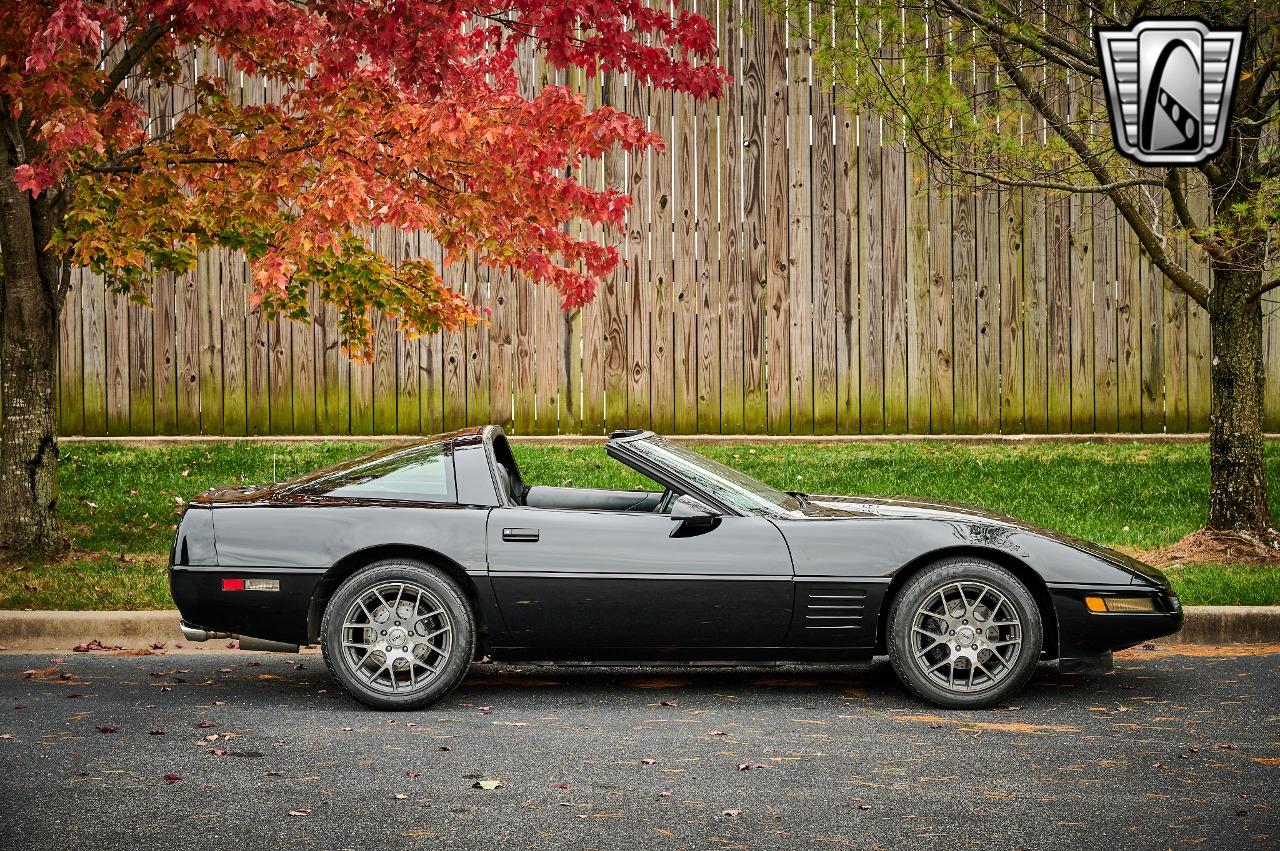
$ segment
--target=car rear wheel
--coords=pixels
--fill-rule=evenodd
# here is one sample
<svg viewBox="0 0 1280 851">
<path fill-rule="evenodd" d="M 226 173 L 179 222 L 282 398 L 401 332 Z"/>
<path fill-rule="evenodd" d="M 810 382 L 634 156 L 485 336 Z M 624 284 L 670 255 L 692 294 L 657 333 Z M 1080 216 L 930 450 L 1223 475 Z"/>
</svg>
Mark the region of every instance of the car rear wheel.
<svg viewBox="0 0 1280 851">
<path fill-rule="evenodd" d="M 427 706 L 452 690 L 468 672 L 475 645 L 475 619 L 465 595 L 448 575 L 433 567 L 412 561 L 387 560 L 363 568 L 342 583 L 327 604 L 321 626 L 323 652 L 326 663 L 339 683 L 358 700 L 379 709 L 414 709 Z"/>
<path fill-rule="evenodd" d="M 1043 624 L 1037 604 L 1024 584 L 1009 570 L 985 560 L 965 557 L 938 562 L 912 577 L 895 598 L 889 612 L 887 642 L 890 659 L 900 679 L 916 695 L 936 705 L 948 708 L 983 708 L 1003 702 L 1019 691 L 1035 671 L 1043 643 Z"/>
</svg>

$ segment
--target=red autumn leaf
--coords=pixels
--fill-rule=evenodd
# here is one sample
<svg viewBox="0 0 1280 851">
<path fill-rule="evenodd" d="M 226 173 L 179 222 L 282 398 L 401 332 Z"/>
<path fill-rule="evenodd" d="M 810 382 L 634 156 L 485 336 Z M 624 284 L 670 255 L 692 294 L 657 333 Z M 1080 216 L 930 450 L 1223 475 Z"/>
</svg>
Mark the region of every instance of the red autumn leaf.
<svg viewBox="0 0 1280 851">
<path fill-rule="evenodd" d="M 96 728 L 98 732 L 105 734 L 109 734 L 116 733 L 119 729 L 115 726 L 107 725 L 103 725 Z"/>
<path fill-rule="evenodd" d="M 715 28 L 703 17 L 673 5 L 620 0 L 520 0 L 476 6 L 425 0 L 354 4 L 337 0 L 212 0 L 188 4 L 166 0 L 9 2 L 0 39 L 0 94 L 25 140 L 29 159 L 15 167 L 15 181 L 30 196 L 59 193 L 55 251 L 61 260 L 109 274 L 114 287 L 144 303 L 153 270 L 191 271 L 197 251 L 215 244 L 241 248 L 253 271 L 251 302 L 269 315 L 311 316 L 311 292 L 334 307 L 344 348 L 367 356 L 376 313 L 391 315 L 410 337 L 485 321 L 486 311 L 448 283 L 443 266 L 469 254 L 490 270 L 515 272 L 552 289 L 566 308 L 582 306 L 621 259 L 616 247 L 597 240 L 615 238 L 631 200 L 616 189 L 591 188 L 582 181 L 583 167 L 618 149 L 639 156 L 662 142 L 640 119 L 609 105 L 589 109 L 581 94 L 554 82 L 533 95 L 523 88 L 516 64 L 532 54 L 550 71 L 627 75 L 637 83 L 707 98 L 723 90 L 729 74 L 715 62 Z M 444 250 L 444 263 L 418 259 L 392 264 L 358 234 L 381 226 L 429 232 Z M 143 106 L 153 87 L 189 102 L 162 133 L 154 133 Z M 273 97 L 265 103 L 238 96 L 240 79 L 269 67 Z M 217 57 L 195 75 L 193 56 Z"/>
<path fill-rule="evenodd" d="M 164 775 L 164 780 L 166 784 L 173 784 L 183 780 L 183 777 L 175 773 L 171 772 Z"/>
</svg>

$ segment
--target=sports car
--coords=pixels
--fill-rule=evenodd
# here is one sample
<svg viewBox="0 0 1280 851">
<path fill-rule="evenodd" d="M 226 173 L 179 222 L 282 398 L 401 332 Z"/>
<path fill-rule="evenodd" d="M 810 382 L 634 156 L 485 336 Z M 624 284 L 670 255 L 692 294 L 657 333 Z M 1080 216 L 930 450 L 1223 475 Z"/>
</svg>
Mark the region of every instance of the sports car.
<svg viewBox="0 0 1280 851">
<path fill-rule="evenodd" d="M 607 455 L 653 482 L 652 490 L 611 490 L 527 485 L 501 427 L 487 425 L 399 445 L 281 483 L 214 488 L 191 501 L 177 529 L 169 571 L 183 633 L 192 641 L 239 637 L 243 648 L 291 651 L 318 642 L 335 679 L 358 700 L 378 708 L 411 709 L 431 704 L 458 684 L 476 659 L 542 663 L 614 665 L 844 663 L 887 654 L 900 679 L 917 697 L 946 708 L 980 708 L 1006 701 L 1026 683 L 1043 659 L 1075 671 L 1109 671 L 1113 651 L 1178 631 L 1184 615 L 1163 574 L 1119 552 L 983 510 L 930 501 L 783 492 L 651 431 L 617 431 L 607 440 Z"/>
</svg>

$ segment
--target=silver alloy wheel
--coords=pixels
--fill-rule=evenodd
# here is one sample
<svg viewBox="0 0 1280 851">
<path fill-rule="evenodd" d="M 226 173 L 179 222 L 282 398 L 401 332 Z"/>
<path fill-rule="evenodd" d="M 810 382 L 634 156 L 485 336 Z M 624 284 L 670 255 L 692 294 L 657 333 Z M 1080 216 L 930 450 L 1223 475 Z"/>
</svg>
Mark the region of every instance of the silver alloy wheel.
<svg viewBox="0 0 1280 851">
<path fill-rule="evenodd" d="M 453 625 L 443 603 L 431 590 L 414 582 L 390 581 L 381 583 L 364 591 L 348 609 L 341 627 L 341 653 L 350 670 L 366 685 L 384 694 L 405 694 L 421 690 L 437 678 L 447 661 L 452 644 Z"/>
<path fill-rule="evenodd" d="M 973 693 L 987 690 L 1005 679 L 1013 669 L 1022 646 L 1023 628 L 1020 616 L 1010 600 L 993 586 L 979 580 L 961 580 L 949 584 L 930 594 L 918 608 L 912 621 L 910 645 L 914 661 L 922 673 L 943 688 L 956 693 Z"/>
</svg>

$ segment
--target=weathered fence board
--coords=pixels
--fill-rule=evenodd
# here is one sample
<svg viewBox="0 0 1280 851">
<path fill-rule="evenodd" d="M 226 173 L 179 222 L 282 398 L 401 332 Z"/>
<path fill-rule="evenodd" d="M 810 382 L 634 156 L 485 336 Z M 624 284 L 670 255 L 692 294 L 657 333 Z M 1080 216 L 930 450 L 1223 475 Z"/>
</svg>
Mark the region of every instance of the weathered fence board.
<svg viewBox="0 0 1280 851">
<path fill-rule="evenodd" d="M 87 271 L 76 271 L 59 328 L 59 427 L 65 434 L 418 434 L 498 421 L 517 433 L 598 433 L 621 426 L 708 433 L 926 433 L 1204 430 L 1208 423 L 1210 346 L 1207 316 L 1182 294 L 1172 292 L 1106 199 L 1023 190 L 981 189 L 964 177 L 944 186 L 921 158 L 905 152 L 893 120 L 849 110 L 813 61 L 806 41 L 754 2 L 695 3 L 715 20 L 723 61 L 736 81 L 721 100 L 700 104 L 642 87 L 626 74 L 558 73 L 525 48 L 517 60 L 526 96 L 548 85 L 570 85 L 592 107 L 609 104 L 641 117 L 667 141 L 665 150 L 633 156 L 619 150 L 584 165 L 580 177 L 588 186 L 621 188 L 635 198 L 623 228 L 585 233 L 616 241 L 626 263 L 601 284 L 595 303 L 566 317 L 557 294 L 465 258 L 445 258 L 431 235 L 380 229 L 363 235 L 395 263 L 421 256 L 441 265 L 449 283 L 492 311 L 489 324 L 433 337 L 405 339 L 388 319 L 377 318 L 372 361 L 355 363 L 341 349 L 335 309 L 312 294 L 313 326 L 264 317 L 248 305 L 249 268 L 239 252 L 209 252 L 187 275 L 158 274 L 146 288 L 147 306 L 131 303 Z M 1267 426 L 1280 429 L 1280 300 L 1266 301 Z M 199 73 L 228 75 L 231 98 L 261 104 L 280 97 L 278 87 L 204 57 Z M 163 129 L 192 101 L 184 85 L 139 93 L 154 131 Z M 991 69 L 952 69 L 961 85 L 989 92 Z M 1204 257 L 1192 249 L 1183 257 L 1199 280 L 1210 280 Z M 1050 96 L 1079 108 L 1098 93 L 1053 91 Z M 1043 123 L 1023 115 L 1022 125 L 1044 134 Z"/>
</svg>

